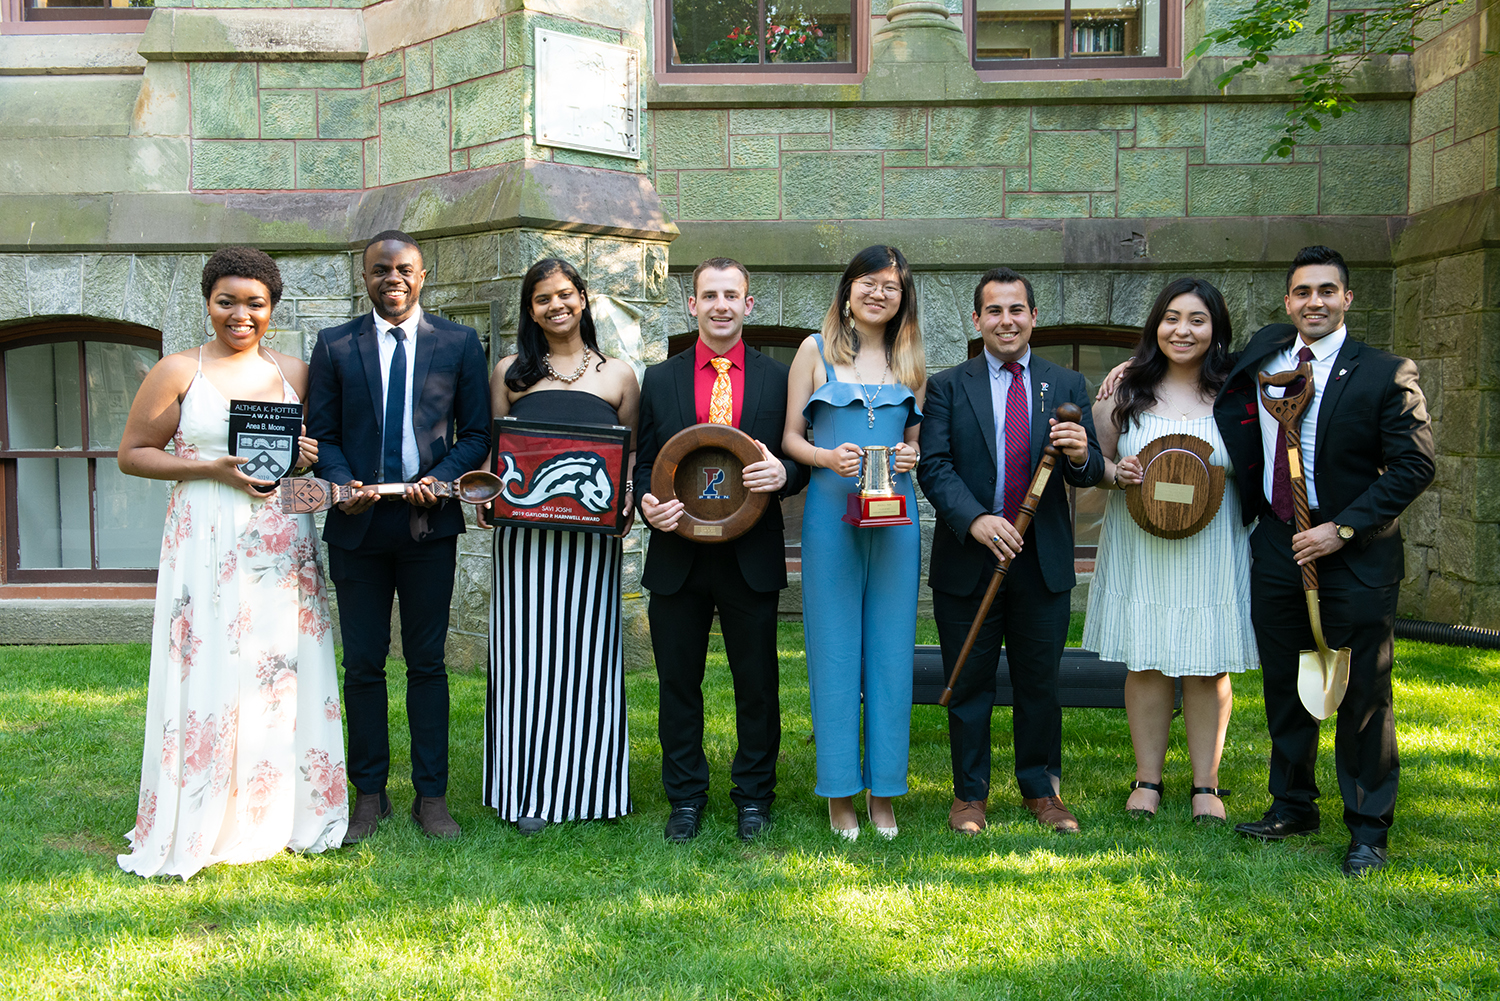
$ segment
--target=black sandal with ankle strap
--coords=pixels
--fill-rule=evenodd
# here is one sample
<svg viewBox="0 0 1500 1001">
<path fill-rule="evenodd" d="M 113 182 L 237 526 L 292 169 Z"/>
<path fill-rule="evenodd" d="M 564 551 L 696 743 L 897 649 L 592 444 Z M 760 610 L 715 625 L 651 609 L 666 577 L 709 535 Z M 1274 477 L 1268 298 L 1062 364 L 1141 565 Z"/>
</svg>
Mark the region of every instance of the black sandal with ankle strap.
<svg viewBox="0 0 1500 1001">
<path fill-rule="evenodd" d="M 1139 780 L 1133 780 L 1129 786 L 1130 790 L 1144 789 L 1158 793 L 1159 803 L 1164 796 L 1164 783 L 1156 783 Z M 1126 813 L 1137 819 L 1148 820 L 1156 816 L 1156 811 L 1139 808 L 1127 808 Z"/>
<path fill-rule="evenodd" d="M 1193 815 L 1193 821 L 1201 826 L 1216 826 L 1228 823 L 1227 817 L 1219 817 L 1209 813 L 1202 813 Z M 1210 795 L 1222 799 L 1231 795 L 1231 790 L 1227 789 L 1211 787 L 1192 787 L 1189 795 Z"/>
</svg>

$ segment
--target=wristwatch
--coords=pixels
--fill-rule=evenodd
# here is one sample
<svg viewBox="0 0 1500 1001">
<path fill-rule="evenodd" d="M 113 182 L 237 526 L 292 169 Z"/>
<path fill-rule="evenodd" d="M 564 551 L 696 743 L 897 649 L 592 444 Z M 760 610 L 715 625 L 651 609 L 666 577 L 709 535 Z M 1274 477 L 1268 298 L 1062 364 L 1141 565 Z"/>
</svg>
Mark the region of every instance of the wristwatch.
<svg viewBox="0 0 1500 1001">
<path fill-rule="evenodd" d="M 1343 525 L 1335 525 L 1338 537 L 1342 540 L 1347 542 L 1353 539 L 1355 535 L 1355 531 L 1351 526 Z"/>
</svg>

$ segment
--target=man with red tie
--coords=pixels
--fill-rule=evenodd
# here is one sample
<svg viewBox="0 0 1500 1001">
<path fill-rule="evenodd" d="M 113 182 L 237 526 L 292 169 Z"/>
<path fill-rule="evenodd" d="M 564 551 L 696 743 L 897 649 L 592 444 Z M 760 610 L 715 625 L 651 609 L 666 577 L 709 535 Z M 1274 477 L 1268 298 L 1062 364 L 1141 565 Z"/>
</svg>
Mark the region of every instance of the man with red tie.
<svg viewBox="0 0 1500 1001">
<path fill-rule="evenodd" d="M 985 827 L 991 768 L 990 724 L 1001 645 L 1005 646 L 1014 695 L 1013 721 L 1016 776 L 1024 804 L 1040 824 L 1061 833 L 1078 831 L 1078 822 L 1061 800 L 1061 711 L 1058 695 L 1059 666 L 1069 624 L 1070 593 L 1075 583 L 1072 516 L 1064 483 L 1091 487 L 1103 476 L 1104 464 L 1092 423 L 1089 394 L 1083 376 L 1036 356 L 1028 346 L 1037 315 L 1033 288 L 1024 277 L 1005 267 L 984 273 L 975 291 L 972 321 L 985 346 L 979 356 L 931 377 L 924 403 L 918 481 L 936 513 L 929 577 L 945 669 L 950 674 L 1001 555 L 1012 558 L 1008 574 L 987 616 L 950 701 L 949 724 L 955 798 L 948 818 L 951 829 L 972 835 Z M 1013 525 L 1048 440 L 1064 454 L 1042 494 L 1028 534 L 1023 538 Z M 1082 410 L 1082 423 L 1059 423 L 1051 415 L 1065 401 Z"/>
<path fill-rule="evenodd" d="M 1348 689 L 1338 710 L 1334 745 L 1335 767 L 1351 839 L 1342 869 L 1347 876 L 1362 876 L 1384 867 L 1399 778 L 1391 685 L 1394 615 L 1405 559 L 1398 517 L 1430 483 L 1435 473 L 1433 438 L 1414 363 L 1350 338 L 1343 319 L 1354 298 L 1342 255 L 1325 246 L 1303 247 L 1288 270 L 1285 307 L 1292 324 L 1273 324 L 1258 331 L 1240 354 L 1215 404 L 1215 417 L 1234 465 L 1246 524 L 1260 518 L 1252 536 L 1251 615 L 1259 649 L 1271 746 L 1269 785 L 1273 803 L 1261 819 L 1236 825 L 1240 834 L 1269 842 L 1314 833 L 1321 827 L 1315 769 L 1320 724 L 1301 704 L 1297 687 L 1299 652 L 1314 646 L 1300 565 L 1317 560 L 1322 628 L 1330 648 L 1352 648 Z M 1284 432 L 1259 400 L 1257 373 L 1275 374 L 1309 364 L 1314 394 L 1300 421 L 1301 461 L 1312 527 L 1301 533 L 1295 527 L 1291 476 Z"/>
<path fill-rule="evenodd" d="M 731 768 L 731 798 L 738 808 L 738 835 L 748 842 L 770 824 L 780 743 L 779 680 L 776 641 L 778 595 L 787 583 L 780 503 L 772 502 L 751 530 L 726 544 L 693 542 L 674 533 L 684 509 L 681 500 L 662 502 L 646 489 L 660 448 L 677 432 L 700 422 L 737 426 L 759 443 L 763 459 L 743 468 L 743 484 L 751 491 L 791 496 L 807 485 L 808 469 L 780 455 L 788 376 L 787 366 L 743 344 L 743 325 L 753 306 L 747 269 L 734 260 L 714 257 L 693 272 L 689 311 L 698 321 L 699 336 L 694 346 L 649 369 L 643 379 L 634 483 L 640 484 L 640 511 L 652 530 L 641 584 L 651 593 L 648 613 L 660 688 L 659 729 L 663 758 L 663 783 L 672 809 L 663 834 L 671 842 L 685 842 L 697 836 L 708 797 L 709 769 L 703 750 L 704 713 L 701 688 L 712 621 L 717 609 L 735 692 L 738 747 Z"/>
</svg>

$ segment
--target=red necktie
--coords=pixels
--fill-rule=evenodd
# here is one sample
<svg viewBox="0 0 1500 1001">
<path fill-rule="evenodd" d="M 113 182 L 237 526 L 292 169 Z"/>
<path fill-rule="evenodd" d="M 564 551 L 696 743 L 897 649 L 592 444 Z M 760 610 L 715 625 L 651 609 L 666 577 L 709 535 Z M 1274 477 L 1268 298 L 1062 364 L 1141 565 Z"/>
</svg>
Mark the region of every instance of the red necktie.
<svg viewBox="0 0 1500 1001">
<path fill-rule="evenodd" d="M 1030 420 L 1022 365 L 1016 362 L 1006 362 L 1003 366 L 1012 376 L 1007 396 L 1004 427 L 1005 454 L 1002 517 L 1014 524 L 1029 487 L 1030 459 Z"/>
<path fill-rule="evenodd" d="M 1273 471 L 1273 489 L 1271 501 L 1272 510 L 1276 517 L 1284 522 L 1291 522 L 1294 517 L 1294 502 L 1287 448 L 1287 436 L 1285 427 L 1279 425 Z M 1305 383 L 1300 377 L 1286 385 L 1283 396 L 1295 396 L 1303 390 Z M 1298 365 L 1312 361 L 1313 353 L 1309 347 L 1304 346 L 1297 352 Z"/>
</svg>

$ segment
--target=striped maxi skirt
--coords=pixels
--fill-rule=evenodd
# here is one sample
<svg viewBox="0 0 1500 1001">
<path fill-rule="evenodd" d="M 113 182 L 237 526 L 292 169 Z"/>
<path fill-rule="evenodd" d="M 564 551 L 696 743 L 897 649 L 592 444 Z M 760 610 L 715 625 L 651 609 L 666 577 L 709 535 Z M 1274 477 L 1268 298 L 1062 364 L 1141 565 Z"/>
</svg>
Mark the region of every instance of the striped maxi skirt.
<svg viewBox="0 0 1500 1001">
<path fill-rule="evenodd" d="M 620 583 L 621 539 L 598 534 L 503 527 L 494 530 L 488 695 L 486 704 L 484 803 L 508 821 L 537 816 L 550 822 L 614 818 L 630 812 L 628 727 L 624 697 Z"/>
</svg>

